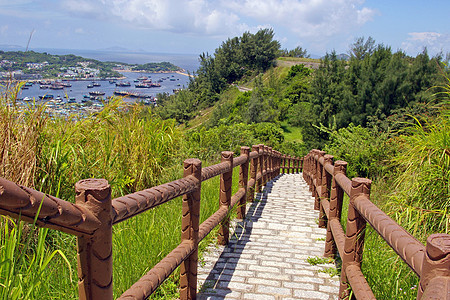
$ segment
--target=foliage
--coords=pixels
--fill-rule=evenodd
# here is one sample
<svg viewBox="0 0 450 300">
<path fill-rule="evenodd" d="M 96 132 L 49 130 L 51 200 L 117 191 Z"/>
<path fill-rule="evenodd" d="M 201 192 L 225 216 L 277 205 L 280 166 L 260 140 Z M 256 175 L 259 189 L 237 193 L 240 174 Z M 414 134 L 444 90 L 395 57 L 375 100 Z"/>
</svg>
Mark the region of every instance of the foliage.
<svg viewBox="0 0 450 300">
<path fill-rule="evenodd" d="M 261 29 L 257 33 L 253 34 L 246 32 L 240 37 L 236 37 L 224 41 L 220 47 L 216 49 L 214 55 L 203 53 L 199 56 L 200 66 L 196 73 L 196 77 L 191 80 L 185 95 L 181 96 L 177 94 L 169 97 L 165 97 L 156 111 L 164 118 L 176 118 L 178 122 L 186 122 L 195 116 L 196 111 L 212 106 L 220 99 L 220 94 L 228 88 L 230 84 L 241 79 L 247 74 L 256 74 L 264 71 L 271 67 L 279 48 L 279 42 L 273 40 L 274 34 L 272 29 Z M 256 106 L 254 110 L 259 110 Z"/>
<path fill-rule="evenodd" d="M 35 225 L 29 226 L 20 221 L 15 221 L 7 217 L 1 216 L 0 221 L 0 231 L 2 234 L 0 240 L 0 299 L 35 299 L 40 298 L 46 293 L 52 291 L 45 291 L 45 285 L 50 278 L 43 272 L 49 272 L 48 267 L 50 262 L 55 259 L 58 254 L 70 268 L 70 264 L 63 252 L 60 250 L 48 250 L 45 244 L 48 231 L 48 228 L 37 228 Z"/>
<path fill-rule="evenodd" d="M 42 107 L 31 105 L 24 110 L 19 109 L 15 100 L 23 83 L 15 85 L 9 82 L 4 86 L 0 86 L 3 92 L 0 96 L 0 143 L 1 151 L 0 162 L 2 167 L 0 170 L 0 177 L 8 179 L 22 185 L 33 187 L 35 183 L 34 181 L 37 165 L 37 158 L 41 149 L 43 141 L 41 137 L 45 126 L 48 120 Z"/>
<path fill-rule="evenodd" d="M 407 135 L 403 135 L 399 140 L 399 150 L 393 161 L 400 173 L 395 181 L 396 190 L 391 195 L 392 205 L 403 208 L 395 213 L 396 219 L 405 224 L 408 230 L 414 234 L 419 234 L 425 236 L 435 232 L 449 232 L 450 221 L 448 209 L 450 204 L 450 122 L 448 105 L 442 109 L 440 117 L 435 119 L 421 120 L 417 119 L 416 123 L 407 128 Z"/>
<path fill-rule="evenodd" d="M 388 140 L 388 134 L 374 131 L 363 127 L 359 125 L 357 126 L 350 124 L 348 127 L 337 130 L 330 130 L 323 127 L 321 129 L 328 132 L 330 136 L 330 142 L 325 146 L 324 151 L 335 156 L 335 160 L 339 159 L 348 162 L 347 174 L 348 178 L 359 177 L 373 178 L 385 174 L 388 167 L 388 163 L 385 159 L 390 156 L 393 150 Z"/>
<path fill-rule="evenodd" d="M 160 72 L 165 71 L 163 72 L 172 71 L 178 71 L 181 69 L 169 62 L 161 62 L 159 63 L 148 63 L 136 65 L 132 66 L 132 70 L 142 71 L 149 72 Z"/>
<path fill-rule="evenodd" d="M 71 54 L 65 55 L 54 55 L 46 53 L 47 52 L 42 53 L 31 51 L 6 51 L 8 52 L 0 51 L 0 60 L 5 60 L 10 62 L 11 64 L 0 65 L 0 71 L 6 71 L 21 70 L 25 73 L 30 73 L 43 75 L 45 77 L 56 77 L 61 71 L 70 67 L 80 67 L 80 63 L 86 63 L 89 68 L 100 69 L 100 77 L 104 78 L 113 77 L 121 77 L 121 74 L 113 70 L 118 63 L 114 62 L 104 62 L 93 59 L 85 58 Z M 125 65 L 134 70 L 139 70 L 151 72 L 170 71 L 175 71 L 180 70 L 180 68 L 168 62 L 160 62 L 162 63 L 132 64 L 120 63 L 120 65 Z M 45 62 L 49 63 L 40 69 L 29 69 L 27 65 L 29 63 L 43 63 Z"/>
<path fill-rule="evenodd" d="M 334 51 L 324 57 L 318 70 L 312 75 L 310 94 L 299 101 L 310 102 L 311 124 L 305 127 L 311 133 L 304 133 L 305 141 L 308 145 L 321 148 L 329 138 L 328 132 L 316 130 L 322 125 L 326 127 L 338 129 L 346 127 L 351 123 L 365 127 L 374 120 L 389 123 L 388 119 L 393 113 L 402 118 L 399 114 L 404 109 L 418 107 L 418 103 L 426 103 L 431 98 L 430 86 L 438 85 L 441 80 L 438 75 L 440 66 L 441 56 L 430 58 L 426 50 L 413 59 L 400 51 L 393 53 L 390 48 L 381 44 L 377 46 L 372 38 L 366 40 L 359 38 L 352 46 L 350 52 L 352 56 L 348 62 L 340 60 Z M 292 115 L 292 123 L 299 123 L 304 122 Z"/>
<path fill-rule="evenodd" d="M 307 58 L 311 57 L 309 56 L 311 55 L 307 54 L 307 50 L 299 46 L 297 46 L 297 47 L 291 50 L 285 49 L 279 51 L 279 56 L 288 57 Z"/>
</svg>

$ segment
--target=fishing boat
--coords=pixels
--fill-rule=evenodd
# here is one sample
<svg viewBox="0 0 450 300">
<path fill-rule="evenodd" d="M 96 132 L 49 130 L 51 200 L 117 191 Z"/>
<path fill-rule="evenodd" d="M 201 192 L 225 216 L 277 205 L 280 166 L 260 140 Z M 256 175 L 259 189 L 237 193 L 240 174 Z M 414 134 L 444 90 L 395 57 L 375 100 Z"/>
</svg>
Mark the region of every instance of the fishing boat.
<svg viewBox="0 0 450 300">
<path fill-rule="evenodd" d="M 96 91 L 89 92 L 89 95 L 92 96 L 101 96 L 105 95 L 105 92 L 97 91 Z"/>
<path fill-rule="evenodd" d="M 150 83 L 140 82 L 142 83 L 135 84 L 135 87 L 138 88 L 151 88 L 152 86 L 152 84 Z"/>
<path fill-rule="evenodd" d="M 93 88 L 95 86 L 93 84 L 89 84 L 88 83 L 87 88 Z"/>
<path fill-rule="evenodd" d="M 44 100 L 54 99 L 53 98 L 55 97 L 51 94 L 45 94 L 47 95 L 39 96 L 39 99 Z"/>
<path fill-rule="evenodd" d="M 127 87 L 131 86 L 131 83 L 128 81 L 124 81 L 126 82 L 120 82 L 116 83 L 116 86 Z"/>
<path fill-rule="evenodd" d="M 92 82 L 92 84 L 94 87 L 98 87 L 102 85 L 101 84 L 97 82 Z"/>
<path fill-rule="evenodd" d="M 116 91 L 112 92 L 115 94 L 113 95 L 122 96 L 128 96 L 129 92 L 127 91 L 123 91 L 124 90 L 120 91 Z"/>
</svg>

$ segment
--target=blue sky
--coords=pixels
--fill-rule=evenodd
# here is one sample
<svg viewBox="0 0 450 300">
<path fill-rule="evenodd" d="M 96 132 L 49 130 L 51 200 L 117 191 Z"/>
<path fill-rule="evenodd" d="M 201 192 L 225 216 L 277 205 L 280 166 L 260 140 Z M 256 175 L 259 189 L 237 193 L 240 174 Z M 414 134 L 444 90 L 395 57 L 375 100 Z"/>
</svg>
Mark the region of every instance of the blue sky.
<svg viewBox="0 0 450 300">
<path fill-rule="evenodd" d="M 339 53 L 347 52 L 351 43 L 358 37 L 372 36 L 376 42 L 391 46 L 394 51 L 400 49 L 413 56 L 417 55 L 426 46 L 430 54 L 450 52 L 450 23 L 448 19 L 450 8 L 449 0 L 317 0 L 199 0 L 179 1 L 169 0 L 0 0 L 0 45 L 16 45 L 25 47 L 31 32 L 33 33 L 29 49 L 40 48 L 78 49 L 94 50 L 117 47 L 135 51 L 196 54 L 203 52 L 212 52 L 227 38 L 241 35 L 245 31 L 255 32 L 260 28 L 272 27 L 283 48 L 291 49 L 299 45 L 312 54 L 321 55 L 334 50 Z"/>
</svg>

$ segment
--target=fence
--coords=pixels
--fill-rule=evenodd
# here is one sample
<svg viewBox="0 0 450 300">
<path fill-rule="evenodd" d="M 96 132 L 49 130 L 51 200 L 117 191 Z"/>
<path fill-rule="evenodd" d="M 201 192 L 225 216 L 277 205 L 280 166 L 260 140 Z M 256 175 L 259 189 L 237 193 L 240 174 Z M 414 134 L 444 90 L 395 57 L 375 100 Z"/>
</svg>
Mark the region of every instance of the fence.
<svg viewBox="0 0 450 300">
<path fill-rule="evenodd" d="M 213 228 L 219 225 L 219 243 L 226 244 L 229 238 L 229 212 L 238 202 L 237 217 L 242 219 L 245 214 L 245 201 L 253 201 L 255 191 L 260 192 L 263 185 L 281 173 L 289 173 L 299 172 L 303 166 L 300 158 L 283 155 L 262 144 L 251 147 L 242 147 L 240 157 L 234 157 L 233 152 L 222 152 L 222 163 L 203 168 L 199 159 L 188 159 L 184 161 L 184 177 L 180 179 L 115 199 L 111 199 L 111 187 L 105 179 L 86 179 L 75 183 L 75 203 L 71 203 L 29 188 L 18 185 L 0 177 L 0 214 L 6 215 L 29 222 L 36 220 L 36 225 L 65 232 L 77 236 L 78 282 L 79 299 L 113 299 L 112 270 L 112 226 L 182 195 L 182 222 L 181 243 L 124 293 L 118 299 L 146 299 L 180 265 L 180 299 L 195 299 L 197 287 L 197 275 L 198 243 L 210 233 Z M 220 175 L 220 208 L 200 225 L 199 221 L 201 182 Z M 231 196 L 232 176 L 233 169 L 239 166 L 239 190 Z"/>
<path fill-rule="evenodd" d="M 304 157 L 303 175 L 315 199 L 315 209 L 319 211 L 319 226 L 327 229 L 325 256 L 334 257 L 338 252 L 342 259 L 341 279 L 339 295 L 341 299 L 349 297 L 349 284 L 353 292 L 352 296 L 361 299 L 375 299 L 373 294 L 361 271 L 361 262 L 363 254 L 365 226 L 367 221 L 388 244 L 408 265 L 420 279 L 417 299 L 450 299 L 450 236 L 446 234 L 433 234 L 428 237 L 426 247 L 378 208 L 370 200 L 370 194 L 371 180 L 363 178 L 355 178 L 351 180 L 345 176 L 347 163 L 343 161 L 333 161 L 333 156 L 327 155 L 323 151 L 313 150 Z M 344 193 L 349 196 L 349 200 L 347 224 L 345 234 L 340 222 Z"/>
</svg>

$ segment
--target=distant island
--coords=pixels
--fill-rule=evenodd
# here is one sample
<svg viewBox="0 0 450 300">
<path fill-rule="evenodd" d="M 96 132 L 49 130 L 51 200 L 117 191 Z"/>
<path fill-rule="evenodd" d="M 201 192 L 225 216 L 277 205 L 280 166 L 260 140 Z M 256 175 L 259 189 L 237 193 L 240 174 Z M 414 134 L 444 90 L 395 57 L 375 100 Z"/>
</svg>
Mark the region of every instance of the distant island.
<svg viewBox="0 0 450 300">
<path fill-rule="evenodd" d="M 104 62 L 71 54 L 65 55 L 53 55 L 46 52 L 42 53 L 31 51 L 0 51 L 0 80 L 14 79 L 19 80 L 33 80 L 54 78 L 71 80 L 98 79 L 105 79 L 120 78 L 124 76 L 119 72 L 147 72 L 152 73 L 175 72 L 180 72 L 185 71 L 169 62 L 138 64 L 130 64 L 119 62 Z"/>
</svg>

